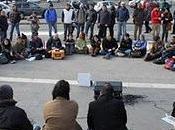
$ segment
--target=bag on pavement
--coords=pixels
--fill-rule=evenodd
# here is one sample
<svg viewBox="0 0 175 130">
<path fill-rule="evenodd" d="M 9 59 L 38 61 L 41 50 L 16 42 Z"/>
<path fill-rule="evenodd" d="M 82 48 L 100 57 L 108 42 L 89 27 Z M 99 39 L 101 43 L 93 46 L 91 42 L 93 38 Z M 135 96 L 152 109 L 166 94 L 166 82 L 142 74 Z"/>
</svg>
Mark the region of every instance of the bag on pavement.
<svg viewBox="0 0 175 130">
<path fill-rule="evenodd" d="M 9 61 L 4 53 L 0 53 L 0 64 L 8 64 L 9 62 Z"/>
<path fill-rule="evenodd" d="M 54 49 L 56 50 L 52 50 L 51 53 L 51 58 L 54 60 L 60 60 L 64 59 L 65 55 L 65 54 L 64 50 Z"/>
</svg>

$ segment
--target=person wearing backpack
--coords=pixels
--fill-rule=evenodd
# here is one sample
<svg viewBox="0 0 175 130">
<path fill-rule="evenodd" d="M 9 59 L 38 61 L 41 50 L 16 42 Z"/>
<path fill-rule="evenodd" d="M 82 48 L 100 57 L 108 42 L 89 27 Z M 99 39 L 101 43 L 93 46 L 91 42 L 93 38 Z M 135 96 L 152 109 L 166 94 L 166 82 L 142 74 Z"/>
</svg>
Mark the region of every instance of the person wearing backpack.
<svg viewBox="0 0 175 130">
<path fill-rule="evenodd" d="M 52 26 L 54 30 L 54 33 L 57 33 L 57 15 L 56 11 L 53 7 L 53 4 L 51 3 L 50 2 L 49 9 L 45 11 L 45 19 L 48 24 L 49 28 L 49 37 L 53 36 L 52 35 Z"/>
</svg>

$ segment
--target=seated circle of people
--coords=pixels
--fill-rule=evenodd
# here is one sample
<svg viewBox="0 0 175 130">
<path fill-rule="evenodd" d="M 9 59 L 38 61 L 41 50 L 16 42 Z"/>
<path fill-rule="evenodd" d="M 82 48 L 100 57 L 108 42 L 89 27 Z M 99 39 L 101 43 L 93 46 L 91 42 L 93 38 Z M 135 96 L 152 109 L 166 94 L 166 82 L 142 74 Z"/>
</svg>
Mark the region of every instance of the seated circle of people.
<svg viewBox="0 0 175 130">
<path fill-rule="evenodd" d="M 131 57 L 140 58 L 145 56 L 147 49 L 147 40 L 146 42 L 145 37 L 142 33 L 141 38 L 142 39 L 134 41 L 132 47 L 133 45 L 131 53 Z"/>
<path fill-rule="evenodd" d="M 102 88 L 101 92 L 100 90 L 100 95 L 97 100 L 90 102 L 89 105 L 87 120 L 88 128 L 90 130 L 127 130 L 126 124 L 127 122 L 127 114 L 125 109 L 124 102 L 120 99 L 115 98 L 114 95 L 114 90 L 110 83 L 106 83 Z"/>
<path fill-rule="evenodd" d="M 81 32 L 79 35 L 79 38 L 77 40 L 75 46 L 77 55 L 78 54 L 89 54 L 89 50 L 87 46 L 86 38 L 85 37 L 85 33 Z"/>
<path fill-rule="evenodd" d="M 151 44 L 151 45 L 148 51 L 147 50 L 147 54 L 145 56 L 144 61 L 152 61 L 156 59 L 161 57 L 163 49 L 164 49 L 164 45 L 162 41 L 161 41 L 159 36 L 154 36 L 153 38 L 153 42 L 149 44 Z"/>
<path fill-rule="evenodd" d="M 13 95 L 13 90 L 11 86 L 7 85 L 4 85 L 0 86 L 0 119 L 0 129 L 3 130 L 40 130 L 40 127 L 38 126 L 35 127 L 35 129 L 29 120 L 27 116 L 27 115 L 24 110 L 16 106 L 17 103 L 18 102 L 14 100 Z"/>
<path fill-rule="evenodd" d="M 55 34 L 55 35 L 49 38 L 46 44 L 46 53 L 45 57 L 48 58 L 54 58 L 52 59 L 56 58 L 56 54 L 58 54 L 57 58 L 59 59 L 60 58 L 64 58 L 64 47 L 63 47 L 60 39 L 58 35 L 59 34 Z M 62 57 L 61 55 L 62 53 Z"/>
<path fill-rule="evenodd" d="M 71 100 L 70 99 L 70 86 L 68 82 L 64 80 L 61 80 L 56 83 L 52 92 L 52 100 L 45 104 L 43 113 L 44 115 L 44 119 L 45 123 L 43 127 L 43 130 L 82 130 L 81 126 L 80 126 L 76 120 L 78 113 L 78 105 L 75 101 Z"/>
<path fill-rule="evenodd" d="M 90 41 L 90 45 L 91 45 L 90 49 L 90 53 L 92 57 L 94 57 L 98 55 L 101 49 L 101 40 L 99 36 L 98 35 L 94 35 Z"/>
<path fill-rule="evenodd" d="M 106 59 L 110 59 L 112 55 L 115 55 L 115 53 L 114 53 L 117 48 L 118 48 L 118 44 L 115 38 L 113 38 L 109 35 L 108 37 L 103 39 L 102 42 L 102 49 L 100 53 L 102 53 L 100 54 L 105 56 L 102 58 Z"/>
<path fill-rule="evenodd" d="M 120 45 L 118 49 L 116 50 L 115 55 L 118 56 L 122 56 L 120 57 L 126 56 L 130 56 L 132 49 L 132 39 L 131 39 L 129 34 L 127 32 L 124 37 L 122 39 L 120 43 Z"/>
</svg>

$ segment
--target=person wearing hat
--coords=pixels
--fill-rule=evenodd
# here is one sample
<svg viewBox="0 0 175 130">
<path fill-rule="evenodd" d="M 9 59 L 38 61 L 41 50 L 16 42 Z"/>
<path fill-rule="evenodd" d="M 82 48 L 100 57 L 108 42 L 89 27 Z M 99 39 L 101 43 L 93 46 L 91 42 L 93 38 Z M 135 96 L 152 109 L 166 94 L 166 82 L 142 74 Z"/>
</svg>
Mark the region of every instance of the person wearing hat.
<svg viewBox="0 0 175 130">
<path fill-rule="evenodd" d="M 57 15 L 56 11 L 53 7 L 53 5 L 50 1 L 49 10 L 48 8 L 45 12 L 45 19 L 48 24 L 49 28 L 49 37 L 53 36 L 52 35 L 52 26 L 54 30 L 54 33 L 57 33 Z"/>
<path fill-rule="evenodd" d="M 13 98 L 13 90 L 11 86 L 7 85 L 4 85 L 0 86 L 0 129 L 13 130 L 32 130 L 33 128 L 33 127 L 28 118 L 24 110 L 16 106 L 16 102 L 17 103 Z"/>
<path fill-rule="evenodd" d="M 127 116 L 125 108 L 123 101 L 115 98 L 114 95 L 114 90 L 112 86 L 108 83 L 106 83 L 102 88 L 100 95 L 96 101 L 94 101 L 90 102 L 89 107 L 87 121 L 88 126 L 89 130 L 127 130 L 126 124 L 127 122 Z"/>
<path fill-rule="evenodd" d="M 125 2 L 121 2 L 119 7 L 116 12 L 116 15 L 118 23 L 118 30 L 117 41 L 120 41 L 121 40 L 121 36 L 122 34 L 122 38 L 126 33 L 126 23 L 129 19 L 129 12 L 125 5 Z"/>
</svg>

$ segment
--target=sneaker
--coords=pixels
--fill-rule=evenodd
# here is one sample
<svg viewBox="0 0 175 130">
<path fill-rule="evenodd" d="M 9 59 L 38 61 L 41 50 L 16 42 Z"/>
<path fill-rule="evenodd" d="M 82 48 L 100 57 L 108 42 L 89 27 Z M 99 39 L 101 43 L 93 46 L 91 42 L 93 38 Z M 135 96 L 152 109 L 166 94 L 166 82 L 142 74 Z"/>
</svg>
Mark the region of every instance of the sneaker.
<svg viewBox="0 0 175 130">
<path fill-rule="evenodd" d="M 17 62 L 14 60 L 13 60 L 9 63 L 14 64 Z"/>
</svg>

